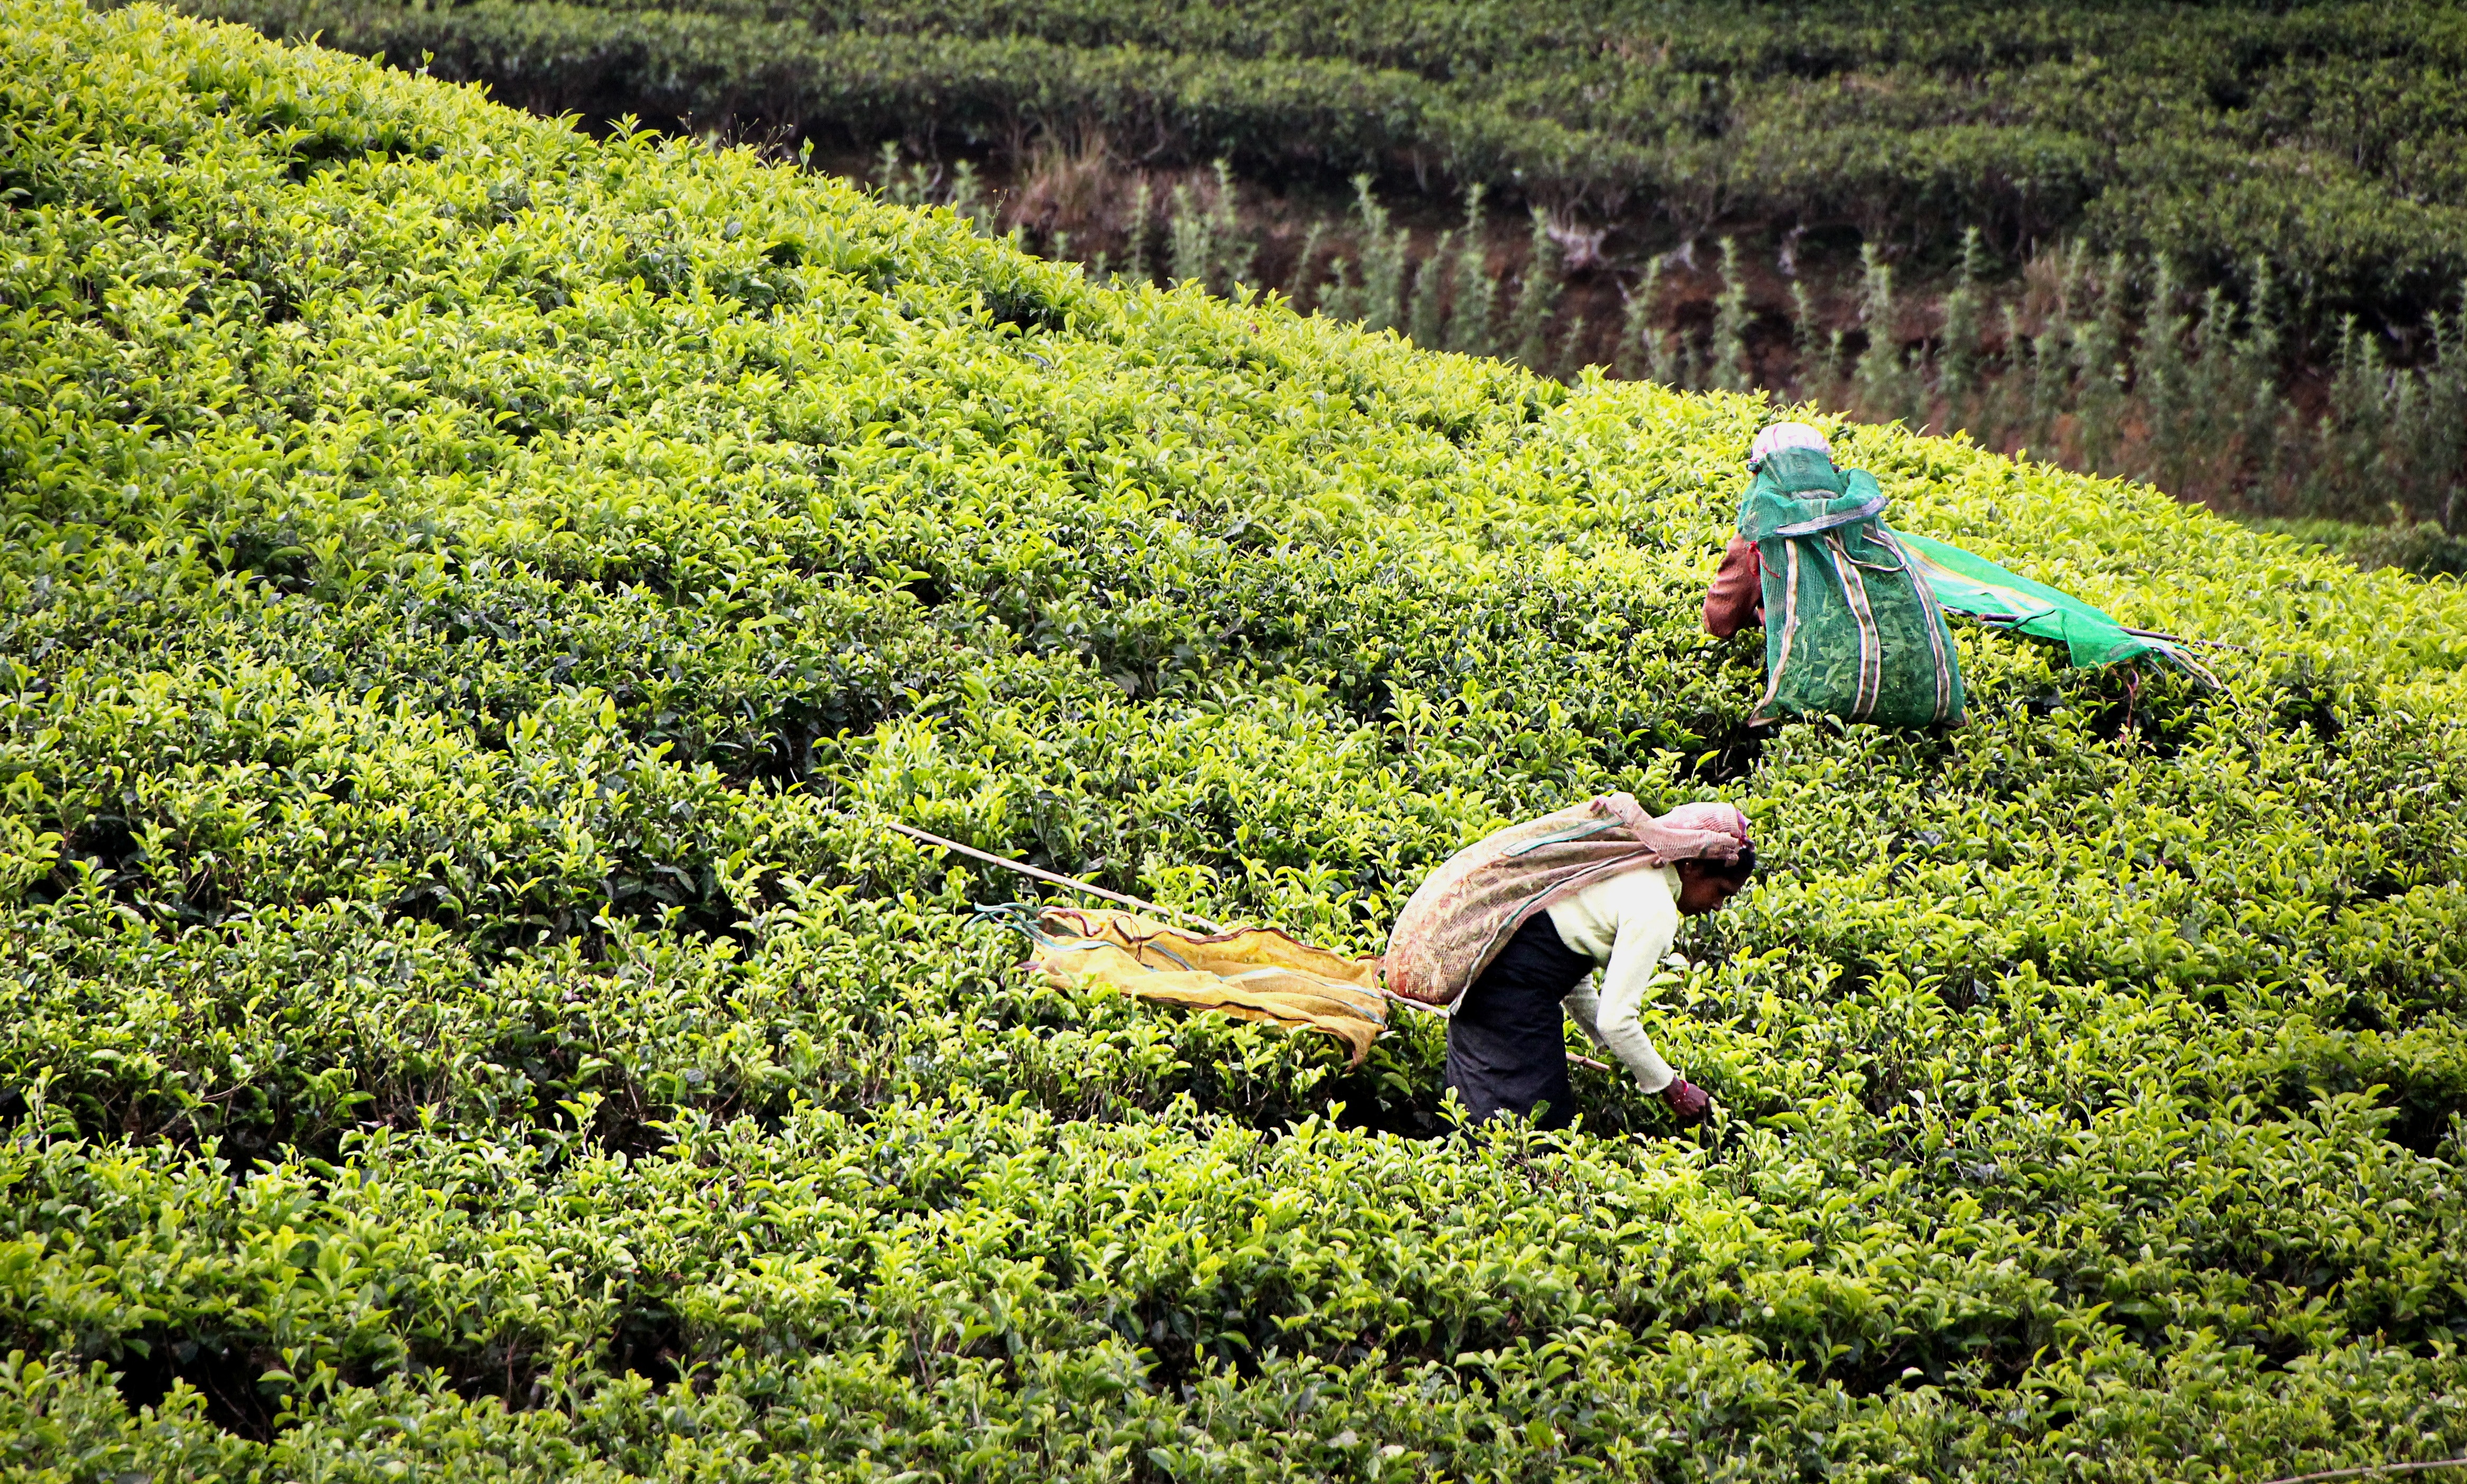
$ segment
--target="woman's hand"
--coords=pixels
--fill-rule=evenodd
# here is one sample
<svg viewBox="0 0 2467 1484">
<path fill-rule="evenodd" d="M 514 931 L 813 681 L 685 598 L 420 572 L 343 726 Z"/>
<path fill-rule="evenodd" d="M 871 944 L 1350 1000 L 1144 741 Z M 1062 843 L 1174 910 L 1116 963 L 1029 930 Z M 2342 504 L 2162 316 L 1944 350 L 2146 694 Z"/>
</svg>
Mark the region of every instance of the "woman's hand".
<svg viewBox="0 0 2467 1484">
<path fill-rule="evenodd" d="M 1674 1077 L 1661 1091 L 1660 1095 L 1682 1125 L 1691 1125 L 1702 1121 L 1711 1113 L 1713 1103 L 1710 1094 L 1682 1077 Z"/>
</svg>

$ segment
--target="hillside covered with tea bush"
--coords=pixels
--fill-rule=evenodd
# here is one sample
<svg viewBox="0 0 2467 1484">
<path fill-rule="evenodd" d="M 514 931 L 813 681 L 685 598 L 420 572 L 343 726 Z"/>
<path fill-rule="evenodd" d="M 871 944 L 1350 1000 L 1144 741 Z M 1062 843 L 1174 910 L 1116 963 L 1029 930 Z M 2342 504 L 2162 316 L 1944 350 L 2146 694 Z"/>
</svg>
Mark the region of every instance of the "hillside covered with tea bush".
<svg viewBox="0 0 2467 1484">
<path fill-rule="evenodd" d="M 1099 280 L 1271 286 L 1310 311 L 1573 380 L 1586 368 L 1686 390 L 1762 391 L 1867 421 L 1898 420 L 2089 472 L 2151 481 L 2179 498 L 2249 518 L 2298 519 L 2360 560 L 2450 571 L 2467 535 L 2467 360 L 2458 342 L 2467 256 L 2467 25 L 2455 5 L 2212 3 L 1607 0 L 1519 7 L 1452 1 L 992 0 L 927 7 L 809 0 L 177 0 L 179 9 L 491 87 L 494 97 L 605 133 L 624 120 L 762 147 L 871 184 L 904 204 L 939 204 Z"/>
<path fill-rule="evenodd" d="M 2236 529 L 2163 497 L 1889 429 L 1845 432 L 1909 528 L 1962 543 L 2149 626 L 2207 637 L 2226 689 L 2066 667 L 2032 642 L 1964 629 L 1974 720 L 1941 736 L 1804 725 L 1748 735 L 1761 647 L 1696 630 L 1761 402 L 1529 373 L 1189 289 L 1127 291 L 739 150 L 574 132 L 434 80 L 137 8 L 0 0 L 0 1450 L 30 1478 L 2248 1479 L 2467 1449 L 2467 1207 L 2463 1207 L 2467 596 Z M 1690 927 L 1650 1021 L 1658 1043 L 1727 1108 L 1718 1131 L 1683 1135 L 1616 1078 L 1585 1073 L 1582 1131 L 1471 1141 L 1443 1117 L 1437 1031 L 1407 1024 L 1352 1070 L 1332 1043 L 1030 984 L 993 906 L 1020 889 L 891 836 L 893 818 L 1194 909 L 1369 953 L 1421 873 L 1494 822 L 1611 788 L 1744 805 L 1769 866 L 1741 906 Z"/>
<path fill-rule="evenodd" d="M 1018 153 L 1026 142 L 1097 139 L 1147 165 L 1228 160 L 1249 178 L 1373 174 L 1449 200 L 1471 185 L 1614 225 L 1695 239 L 1751 221 L 1940 251 L 1976 225 L 2007 256 L 2086 231 L 2097 247 L 2168 256 L 2210 273 L 2241 270 L 2258 259 L 2344 306 L 2398 321 L 2448 304 L 2466 270 L 2467 178 L 2457 155 L 2467 125 L 2467 25 L 2454 8 L 2416 0 L 2285 5 L 2073 0 L 2036 5 L 1858 0 L 1777 6 L 1729 0 L 1587 0 L 1543 7 L 1415 0 L 1327 6 L 1305 0 L 976 0 L 932 8 L 857 0 L 181 0 L 184 8 L 490 83 L 524 107 L 782 135 L 832 151 L 894 140 L 939 151 Z"/>
</svg>

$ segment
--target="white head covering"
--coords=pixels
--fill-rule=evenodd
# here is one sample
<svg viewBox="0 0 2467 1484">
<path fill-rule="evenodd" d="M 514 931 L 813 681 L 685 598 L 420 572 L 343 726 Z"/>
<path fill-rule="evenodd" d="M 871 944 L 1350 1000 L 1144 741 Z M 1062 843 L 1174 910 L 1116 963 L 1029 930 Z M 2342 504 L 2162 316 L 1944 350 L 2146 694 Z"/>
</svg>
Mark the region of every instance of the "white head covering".
<svg viewBox="0 0 2467 1484">
<path fill-rule="evenodd" d="M 1829 441 L 1821 430 L 1803 422 L 1786 421 L 1767 426 L 1757 434 L 1753 443 L 1748 462 L 1751 471 L 1756 468 L 1773 453 L 1786 449 L 1810 449 L 1831 456 Z"/>
</svg>

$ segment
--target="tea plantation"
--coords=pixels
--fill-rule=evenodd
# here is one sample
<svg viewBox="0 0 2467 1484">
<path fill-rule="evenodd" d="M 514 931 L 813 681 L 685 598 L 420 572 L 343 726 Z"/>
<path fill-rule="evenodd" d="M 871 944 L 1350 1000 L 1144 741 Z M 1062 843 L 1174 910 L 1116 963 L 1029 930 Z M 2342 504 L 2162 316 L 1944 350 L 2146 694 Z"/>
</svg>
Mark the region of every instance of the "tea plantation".
<svg viewBox="0 0 2467 1484">
<path fill-rule="evenodd" d="M 2144 487 L 2096 483 L 1890 429 L 1843 439 L 1898 499 L 1897 517 L 2163 629 L 2207 636 L 2225 688 L 2070 668 L 2033 642 L 1964 629 L 1974 721 L 1941 736 L 1804 725 L 1748 735 L 1762 651 L 1696 631 L 1761 403 L 1530 375 L 1190 291 L 1128 293 L 742 152 L 577 133 L 425 79 L 137 8 L 0 0 L 0 1468 L 18 1478 L 2248 1479 L 2467 1450 L 2467 1214 L 2457 1188 L 2467 1082 L 2466 596 L 2237 530 Z M 1692 926 L 1649 1023 L 1672 1060 L 1725 1101 L 1720 1128 L 1685 1135 L 1618 1079 L 1586 1072 L 1579 1133 L 1470 1140 L 1443 1116 L 1436 1030 L 1408 1024 L 1353 1071 L 1334 1043 L 1033 985 L 997 916 L 1019 888 L 890 835 L 892 818 L 1170 901 L 1370 953 L 1420 873 L 1493 822 L 1611 788 L 1745 805 L 1771 865 L 1741 907 Z"/>
</svg>

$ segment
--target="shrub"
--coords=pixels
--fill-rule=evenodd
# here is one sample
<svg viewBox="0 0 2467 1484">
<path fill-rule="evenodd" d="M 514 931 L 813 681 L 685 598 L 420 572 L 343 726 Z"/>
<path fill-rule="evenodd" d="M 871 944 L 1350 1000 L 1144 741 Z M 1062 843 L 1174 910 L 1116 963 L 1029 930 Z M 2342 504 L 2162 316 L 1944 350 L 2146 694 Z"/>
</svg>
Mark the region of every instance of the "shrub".
<svg viewBox="0 0 2467 1484">
<path fill-rule="evenodd" d="M 2428 521 L 2411 526 L 2368 526 L 2327 520 L 2255 521 L 2254 526 L 2308 543 L 2316 543 L 2365 569 L 2392 568 L 2424 576 L 2467 576 L 2467 542 L 2447 534 L 2439 524 Z"/>
<path fill-rule="evenodd" d="M 1724 0 L 1526 10 L 1413 3 L 1347 8 L 1165 4 L 769 7 L 724 0 L 573 4 L 527 0 L 191 0 L 191 10 L 491 85 L 500 99 L 608 125 L 633 115 L 715 138 L 757 137 L 842 169 L 887 148 L 875 184 L 913 204 L 927 177 L 963 216 L 1009 215 L 1045 253 L 1150 277 L 1145 206 L 1124 223 L 1088 182 L 1213 161 L 1218 185 L 1160 191 L 1170 237 L 1166 275 L 1277 287 L 1335 316 L 1571 375 L 1596 362 L 1697 389 L 1767 388 L 1865 416 L 1955 429 L 2091 472 L 2153 479 L 2181 498 L 2260 515 L 2462 524 L 2461 355 L 2467 174 L 2449 168 L 2467 126 L 2467 31 L 2441 7 L 2335 5 L 2281 13 L 2243 7 L 1835 7 L 1786 15 Z M 1480 214 L 1425 255 L 1365 184 L 1350 225 L 1318 189 L 1369 170 L 1410 219 L 1454 188 L 1497 189 L 1514 232 L 1530 207 L 1549 214 L 1507 301 Z M 1075 211 L 1030 183 L 990 208 L 981 183 L 1074 159 Z M 1297 210 L 1347 238 L 1323 285 L 1309 236 L 1286 267 L 1283 214 Z M 1260 231 L 1236 235 L 1232 165 L 1285 197 Z M 1980 315 L 1979 270 L 1993 260 L 2022 268 L 2012 319 Z M 1691 269 L 1665 323 L 1649 321 L 1664 262 Z M 902 147 L 954 155 L 949 171 L 899 160 Z M 1852 367 L 1823 352 L 1846 332 L 1866 343 Z M 1698 275 L 1698 244 L 1720 239 L 1720 272 Z"/>
<path fill-rule="evenodd" d="M 0 1345 L 10 1468 L 70 1476 L 1138 1476 L 2229 1477 L 2458 1450 L 2466 1236 L 2457 1192 L 2464 599 L 2106 484 L 1895 429 L 1840 429 L 1908 523 L 2070 587 L 2136 623 L 2217 639 L 2226 691 L 2061 666 L 2049 650 L 1964 631 L 1975 723 L 1941 736 L 1799 724 L 1751 738 L 1756 644 L 1705 641 L 1693 619 L 1765 402 L 1531 374 L 1188 288 L 1114 291 L 927 213 L 728 152 L 626 133 L 598 142 L 441 83 L 151 11 L 7 0 L 0 749 Z M 1694 927 L 1657 998 L 1656 1035 L 1730 1110 L 1718 1135 L 1675 1138 L 1653 1100 L 1588 1072 L 1581 1132 L 1468 1139 L 1440 1117 L 1437 1032 L 1408 1025 L 1352 1072 L 1329 1045 L 1023 981 L 1016 944 L 974 911 L 1021 889 L 881 831 L 888 816 L 1154 896 L 1369 952 L 1421 872 L 1491 823 L 1609 787 L 1743 802 L 1774 865 L 1743 907 Z"/>
<path fill-rule="evenodd" d="M 2008 256 L 2086 232 L 2100 249 L 2163 255 L 2229 278 L 2258 259 L 2339 308 L 2409 323 L 2448 299 L 2467 269 L 2460 246 L 2467 179 L 2454 165 L 2467 119 L 2467 34 L 2454 9 L 2420 1 L 2304 6 L 1851 4 L 1781 11 L 1731 0 L 1507 7 L 1411 0 L 1346 7 L 1103 0 L 1063 7 L 1009 0 L 956 6 L 538 0 L 185 0 L 192 11 L 492 84 L 503 99 L 542 110 L 785 132 L 830 148 L 899 138 L 1013 152 L 1037 136 L 1112 135 L 1150 162 L 1231 160 L 1253 178 L 1377 172 L 1424 190 L 1485 184 L 1550 207 L 1696 239 L 1738 227 L 1848 229 L 1892 249 L 1951 243 L 1975 223 Z"/>
</svg>

